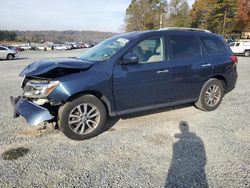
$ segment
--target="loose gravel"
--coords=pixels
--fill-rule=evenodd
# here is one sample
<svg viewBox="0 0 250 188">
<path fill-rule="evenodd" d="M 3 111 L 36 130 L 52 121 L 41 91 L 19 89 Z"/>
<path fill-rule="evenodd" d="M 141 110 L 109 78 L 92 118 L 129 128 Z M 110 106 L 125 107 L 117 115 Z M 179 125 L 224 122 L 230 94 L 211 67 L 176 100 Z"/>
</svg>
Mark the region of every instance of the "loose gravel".
<svg viewBox="0 0 250 188">
<path fill-rule="evenodd" d="M 31 51 L 19 53 L 19 59 L 11 61 L 0 61 L 0 146 L 0 187 L 192 187 L 250 187 L 250 86 L 250 58 L 240 57 L 238 67 L 239 77 L 236 89 L 225 96 L 221 105 L 215 112 L 203 112 L 190 105 L 174 108 L 170 108 L 132 115 L 127 117 L 112 119 L 113 127 L 109 130 L 94 138 L 80 142 L 69 140 L 61 132 L 50 127 L 46 130 L 28 126 L 23 118 L 13 119 L 13 109 L 9 99 L 11 95 L 16 96 L 21 93 L 20 86 L 21 78 L 17 76 L 24 66 L 39 59 L 55 57 L 72 57 L 80 54 L 83 50 L 72 50 L 74 51 L 38 52 Z M 13 160 L 5 160 L 4 154 L 17 148 L 23 148 L 27 151 Z"/>
</svg>

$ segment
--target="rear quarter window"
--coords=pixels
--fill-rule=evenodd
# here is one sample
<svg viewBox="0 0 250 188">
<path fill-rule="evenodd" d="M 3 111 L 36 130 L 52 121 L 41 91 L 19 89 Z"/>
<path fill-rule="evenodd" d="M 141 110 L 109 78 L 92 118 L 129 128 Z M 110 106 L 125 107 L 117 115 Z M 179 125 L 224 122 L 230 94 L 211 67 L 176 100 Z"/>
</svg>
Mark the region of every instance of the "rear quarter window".
<svg viewBox="0 0 250 188">
<path fill-rule="evenodd" d="M 219 39 L 214 37 L 204 36 L 200 36 L 200 38 L 208 54 L 212 54 L 225 53 L 226 51 L 226 47 L 224 43 Z"/>
</svg>

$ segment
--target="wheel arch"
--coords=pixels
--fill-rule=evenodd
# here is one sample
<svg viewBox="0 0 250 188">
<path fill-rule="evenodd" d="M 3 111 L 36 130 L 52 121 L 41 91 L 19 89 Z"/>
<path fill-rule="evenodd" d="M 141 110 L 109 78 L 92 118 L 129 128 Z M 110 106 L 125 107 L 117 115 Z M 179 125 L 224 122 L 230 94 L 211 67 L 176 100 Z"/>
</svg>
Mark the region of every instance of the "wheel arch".
<svg viewBox="0 0 250 188">
<path fill-rule="evenodd" d="M 225 77 L 221 75 L 215 75 L 211 78 L 213 78 L 217 79 L 221 81 L 226 92 L 227 90 L 227 81 Z"/>
<path fill-rule="evenodd" d="M 11 56 L 15 57 L 15 54 L 12 53 L 8 53 L 6 57 L 7 59 L 9 55 L 13 55 Z"/>
<path fill-rule="evenodd" d="M 112 111 L 112 107 L 110 102 L 108 98 L 100 92 L 99 91 L 87 90 L 89 91 L 85 91 L 77 93 L 71 96 L 67 99 L 67 102 L 73 101 L 75 99 L 81 96 L 86 95 L 92 95 L 99 99 L 104 105 L 107 111 L 110 116 L 114 116 L 116 114 Z"/>
<path fill-rule="evenodd" d="M 245 49 L 244 51 L 244 55 L 247 51 L 248 52 L 250 53 L 250 49 Z"/>
</svg>

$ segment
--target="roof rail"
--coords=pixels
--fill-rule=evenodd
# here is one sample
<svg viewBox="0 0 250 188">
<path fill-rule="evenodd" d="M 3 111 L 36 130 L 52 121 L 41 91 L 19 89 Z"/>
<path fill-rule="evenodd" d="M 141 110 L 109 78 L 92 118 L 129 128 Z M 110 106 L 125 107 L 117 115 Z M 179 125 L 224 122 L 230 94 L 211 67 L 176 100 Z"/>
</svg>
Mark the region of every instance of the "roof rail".
<svg viewBox="0 0 250 188">
<path fill-rule="evenodd" d="M 205 29 L 193 28 L 179 27 L 167 27 L 165 28 L 161 28 L 158 30 L 180 30 L 193 31 L 204 32 L 211 33 L 211 31 Z"/>
</svg>

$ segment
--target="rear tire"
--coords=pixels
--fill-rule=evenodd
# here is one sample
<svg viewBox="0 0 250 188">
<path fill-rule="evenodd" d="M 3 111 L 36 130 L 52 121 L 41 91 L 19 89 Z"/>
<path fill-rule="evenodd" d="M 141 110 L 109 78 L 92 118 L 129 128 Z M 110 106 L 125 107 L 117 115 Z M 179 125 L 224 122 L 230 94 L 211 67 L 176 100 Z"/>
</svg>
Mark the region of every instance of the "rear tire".
<svg viewBox="0 0 250 188">
<path fill-rule="evenodd" d="M 107 112 L 105 107 L 103 103 L 96 97 L 92 95 L 84 95 L 77 98 L 72 101 L 66 102 L 63 106 L 59 108 L 58 117 L 58 124 L 60 128 L 64 135 L 71 139 L 76 140 L 82 140 L 91 138 L 101 133 L 104 129 L 104 125 L 106 121 L 107 117 Z"/>
<path fill-rule="evenodd" d="M 207 81 L 202 88 L 198 101 L 195 104 L 196 107 L 204 111 L 212 111 L 216 109 L 220 104 L 224 96 L 225 92 L 222 81 L 218 80 L 219 79 L 212 78 Z"/>
<path fill-rule="evenodd" d="M 7 56 L 7 60 L 12 60 L 16 57 L 12 54 L 8 54 Z"/>
<path fill-rule="evenodd" d="M 245 51 L 244 53 L 245 57 L 250 57 L 250 51 Z"/>
</svg>

